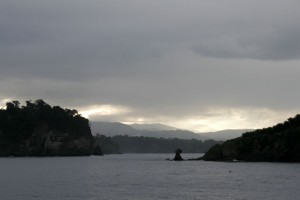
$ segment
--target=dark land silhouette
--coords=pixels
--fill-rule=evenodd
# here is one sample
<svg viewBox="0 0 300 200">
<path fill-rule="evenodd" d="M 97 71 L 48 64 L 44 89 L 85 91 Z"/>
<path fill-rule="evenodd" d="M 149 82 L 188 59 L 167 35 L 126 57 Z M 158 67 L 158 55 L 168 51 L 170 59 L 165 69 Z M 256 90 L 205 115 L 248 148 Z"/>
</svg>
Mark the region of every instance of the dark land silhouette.
<svg viewBox="0 0 300 200">
<path fill-rule="evenodd" d="M 273 162 L 271 161 L 280 162 L 300 162 L 300 115 L 296 115 L 294 118 L 290 118 L 283 123 L 278 124 L 272 127 L 245 133 L 240 137 L 227 141 L 222 144 L 218 144 L 214 146 L 204 155 L 202 159 L 208 161 L 231 161 L 235 160 L 246 161 L 266 161 Z"/>
<path fill-rule="evenodd" d="M 221 141 L 209 140 L 204 141 L 193 139 L 164 138 L 146 137 L 141 136 L 139 137 L 121 136 L 119 135 L 111 137 L 102 135 L 97 135 L 99 136 L 95 136 L 96 139 L 100 144 L 103 149 L 104 154 L 115 153 L 173 153 L 175 148 L 176 150 L 179 146 L 185 153 L 205 153 L 209 149 L 216 144 L 221 144 Z"/>
<path fill-rule="evenodd" d="M 6 109 L 0 109 L 0 156 L 75 156 L 98 155 L 114 153 L 172 153 L 175 149 L 179 147 L 186 153 L 206 153 L 201 159 L 209 161 L 265 161 L 288 162 L 300 162 L 300 115 L 290 118 L 285 122 L 275 126 L 245 133 L 240 137 L 226 141 L 226 142 L 210 140 L 203 141 L 194 139 L 160 138 L 137 136 L 133 137 L 116 135 L 118 136 L 109 137 L 102 135 L 92 136 L 90 127 L 89 120 L 81 116 L 76 110 L 64 109 L 58 106 L 51 106 L 42 100 L 26 101 L 26 105 L 22 106 L 18 101 L 14 101 L 6 103 Z"/>
<path fill-rule="evenodd" d="M 120 147 L 118 143 L 114 142 L 112 137 L 108 137 L 103 135 L 97 134 L 95 137 L 96 142 L 100 145 L 104 154 L 120 154 L 122 153 L 120 149 Z"/>
<path fill-rule="evenodd" d="M 92 136 L 89 124 L 89 120 L 81 116 L 76 110 L 64 109 L 58 106 L 51 106 L 42 100 L 33 101 L 26 101 L 26 106 L 21 106 L 18 101 L 7 102 L 6 109 L 0 109 L 0 156 L 75 156 L 102 155 L 101 147 L 96 142 L 93 136 Z"/>
</svg>

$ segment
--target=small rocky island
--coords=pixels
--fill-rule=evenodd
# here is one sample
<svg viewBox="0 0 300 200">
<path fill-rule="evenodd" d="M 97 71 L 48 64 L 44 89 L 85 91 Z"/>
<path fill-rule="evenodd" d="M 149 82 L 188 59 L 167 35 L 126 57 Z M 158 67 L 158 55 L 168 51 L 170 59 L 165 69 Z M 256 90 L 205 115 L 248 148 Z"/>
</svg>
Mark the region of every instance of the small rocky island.
<svg viewBox="0 0 300 200">
<path fill-rule="evenodd" d="M 182 151 L 179 147 L 175 152 L 175 156 L 173 160 L 176 161 L 183 161 L 183 158 L 181 156 Z"/>
<path fill-rule="evenodd" d="M 102 155 L 101 147 L 96 142 L 93 136 L 92 136 L 88 119 L 81 116 L 76 110 L 64 109 L 58 106 L 51 106 L 42 100 L 33 101 L 26 101 L 26 106 L 21 106 L 18 101 L 7 102 L 6 109 L 0 109 L 0 156 L 4 157 L 11 156 L 79 156 Z"/>
<path fill-rule="evenodd" d="M 210 161 L 249 161 L 272 162 L 300 162 L 300 115 L 298 115 L 293 118 L 290 118 L 286 121 L 275 126 L 246 133 L 241 137 L 227 141 L 222 144 L 218 144 L 212 147 L 202 158 L 203 160 Z"/>
</svg>

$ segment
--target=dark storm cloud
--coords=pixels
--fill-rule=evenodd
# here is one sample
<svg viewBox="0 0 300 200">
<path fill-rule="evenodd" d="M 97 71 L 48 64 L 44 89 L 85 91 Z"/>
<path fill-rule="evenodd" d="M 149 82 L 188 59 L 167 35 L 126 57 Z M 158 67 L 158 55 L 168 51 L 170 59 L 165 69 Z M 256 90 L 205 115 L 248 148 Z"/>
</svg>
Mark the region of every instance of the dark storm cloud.
<svg viewBox="0 0 300 200">
<path fill-rule="evenodd" d="M 135 72 L 139 72 L 140 68 L 137 63 L 160 56 L 160 52 L 165 48 L 162 40 L 157 40 L 154 32 L 161 32 L 153 27 L 148 28 L 141 19 L 137 18 L 131 13 L 131 9 L 138 15 L 142 15 L 137 9 L 121 2 L 117 4 L 108 2 L 100 3 L 96 1 L 89 1 L 86 5 L 79 1 L 60 1 L 48 2 L 30 1 L 25 4 L 21 2 L 17 5 L 13 3 L 4 2 L 0 9 L 3 17 L 1 22 L 3 33 L 0 39 L 1 45 L 0 51 L 1 67 L 4 73 L 17 76 L 21 74 L 24 76 L 29 75 L 62 79 L 83 78 L 87 79 L 94 78 L 95 73 L 99 76 L 111 76 L 119 73 L 123 74 Z M 151 27 L 156 23 L 155 20 L 149 22 Z M 160 37 L 167 37 L 163 33 Z"/>
<path fill-rule="evenodd" d="M 125 119 L 126 117 L 144 116 L 149 118 L 167 116 L 182 118 L 195 115 L 208 117 L 215 114 L 206 110 L 212 107 L 259 107 L 285 111 L 300 109 L 297 101 L 300 97 L 297 91 L 297 84 L 300 73 L 299 63 L 300 55 L 299 1 L 281 1 L 277 0 L 247 1 L 230 0 L 226 1 L 193 1 L 184 2 L 179 0 L 155 1 L 132 0 L 126 1 L 99 1 L 93 0 L 85 1 L 69 0 L 37 1 L 5 0 L 0 2 L 0 99 L 11 98 L 24 100 L 42 98 L 52 103 L 75 107 L 82 107 L 94 104 L 124 105 L 133 111 L 105 118 Z"/>
<path fill-rule="evenodd" d="M 201 42 L 193 48 L 196 52 L 204 56 L 219 58 L 226 58 L 249 59 L 272 60 L 284 60 L 299 59 L 300 55 L 300 42 L 299 37 L 300 33 L 300 29 L 298 27 L 291 30 L 279 31 L 274 30 L 271 32 L 262 33 L 255 35 L 247 35 L 247 32 L 244 36 L 233 38 L 229 35 L 226 37 L 222 36 L 219 38 L 211 38 L 205 41 Z"/>
<path fill-rule="evenodd" d="M 29 75 L 58 78 L 91 78 L 95 73 L 99 76 L 114 75 L 118 73 L 126 74 L 137 73 L 142 67 L 141 62 L 158 59 L 165 53 L 188 46 L 200 55 L 219 58 L 240 58 L 276 60 L 298 59 L 300 52 L 299 28 L 297 8 L 299 3 L 292 1 L 283 4 L 278 1 L 247 2 L 233 1 L 220 2 L 196 1 L 185 3 L 178 1 L 151 2 L 143 1 L 130 1 L 126 2 L 118 1 L 114 3 L 107 1 L 90 1 L 86 2 L 65 0 L 61 1 L 1 1 L 1 25 L 0 50 L 1 67 L 4 73 L 15 75 Z M 67 70 L 71 73 L 62 73 Z"/>
</svg>

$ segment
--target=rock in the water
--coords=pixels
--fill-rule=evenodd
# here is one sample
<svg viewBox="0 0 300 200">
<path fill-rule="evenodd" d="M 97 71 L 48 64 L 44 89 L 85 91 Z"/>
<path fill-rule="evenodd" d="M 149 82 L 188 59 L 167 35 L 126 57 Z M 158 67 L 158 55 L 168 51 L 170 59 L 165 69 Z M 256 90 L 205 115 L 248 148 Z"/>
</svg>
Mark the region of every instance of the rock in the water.
<svg viewBox="0 0 300 200">
<path fill-rule="evenodd" d="M 183 161 L 183 159 L 180 154 L 182 153 L 182 151 L 179 147 L 175 152 L 175 156 L 173 160 L 176 161 Z"/>
</svg>

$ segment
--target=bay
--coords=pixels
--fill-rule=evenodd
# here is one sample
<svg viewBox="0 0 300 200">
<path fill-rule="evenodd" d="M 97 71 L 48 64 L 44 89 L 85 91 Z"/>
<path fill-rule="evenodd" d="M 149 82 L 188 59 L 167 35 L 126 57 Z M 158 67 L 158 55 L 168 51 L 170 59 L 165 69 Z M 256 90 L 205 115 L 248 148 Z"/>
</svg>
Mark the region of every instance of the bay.
<svg viewBox="0 0 300 200">
<path fill-rule="evenodd" d="M 7 200 L 87 200 L 117 199 L 124 200 L 147 199 L 214 199 L 237 200 L 247 199 L 282 200 L 300 199 L 300 164 L 284 163 L 260 163 L 188 161 L 184 162 L 166 161 L 165 158 L 173 158 L 173 154 L 124 154 L 122 155 L 112 155 L 84 157 L 58 157 L 38 158 L 34 157 L 24 158 L 0 158 L 0 199 Z M 183 158 L 195 158 L 201 156 L 200 154 L 183 154 Z"/>
</svg>

